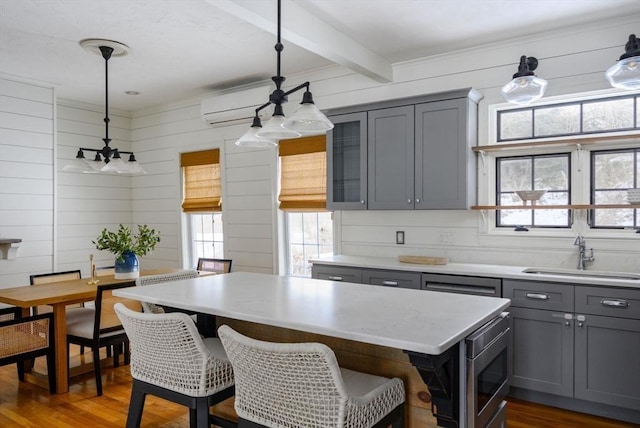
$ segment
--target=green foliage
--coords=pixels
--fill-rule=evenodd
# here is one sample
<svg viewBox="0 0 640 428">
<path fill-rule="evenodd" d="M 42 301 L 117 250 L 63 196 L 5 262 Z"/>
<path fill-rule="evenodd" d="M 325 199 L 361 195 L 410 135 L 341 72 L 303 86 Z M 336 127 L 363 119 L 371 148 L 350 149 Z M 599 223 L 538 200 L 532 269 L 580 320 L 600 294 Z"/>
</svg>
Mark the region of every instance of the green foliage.
<svg viewBox="0 0 640 428">
<path fill-rule="evenodd" d="M 147 225 L 138 225 L 138 233 L 134 236 L 130 228 L 121 224 L 117 232 L 109 232 L 106 228 L 102 230 L 101 235 L 93 242 L 98 250 L 106 250 L 112 253 L 116 256 L 116 260 L 123 261 L 123 252 L 130 251 L 139 256 L 143 256 L 155 249 L 156 244 L 160 241 L 160 233 L 154 229 L 149 229 Z"/>
</svg>

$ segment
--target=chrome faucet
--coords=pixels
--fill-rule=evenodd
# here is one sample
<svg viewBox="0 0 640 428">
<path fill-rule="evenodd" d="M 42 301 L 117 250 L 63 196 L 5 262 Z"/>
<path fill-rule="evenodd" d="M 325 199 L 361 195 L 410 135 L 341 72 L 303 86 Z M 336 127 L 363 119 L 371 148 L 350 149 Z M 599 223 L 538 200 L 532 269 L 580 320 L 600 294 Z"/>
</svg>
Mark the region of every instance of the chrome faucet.
<svg viewBox="0 0 640 428">
<path fill-rule="evenodd" d="M 590 248 L 590 255 L 586 257 L 586 253 L 585 240 L 584 238 L 580 233 L 576 238 L 573 245 L 577 245 L 579 250 L 578 263 L 577 270 L 585 270 L 585 263 L 588 262 L 594 261 L 595 259 L 593 252 L 593 248 Z"/>
</svg>

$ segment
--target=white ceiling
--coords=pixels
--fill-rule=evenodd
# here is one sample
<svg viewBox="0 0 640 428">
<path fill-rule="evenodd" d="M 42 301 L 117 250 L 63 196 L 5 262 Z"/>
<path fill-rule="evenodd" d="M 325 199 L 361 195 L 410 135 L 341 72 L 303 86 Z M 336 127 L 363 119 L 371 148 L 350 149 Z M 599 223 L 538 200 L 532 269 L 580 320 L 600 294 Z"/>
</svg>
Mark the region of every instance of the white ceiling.
<svg viewBox="0 0 640 428">
<path fill-rule="evenodd" d="M 214 90 L 267 79 L 275 74 L 276 55 L 273 47 L 275 43 L 276 0 L 0 0 L 0 74 L 54 84 L 59 97 L 100 105 L 104 103 L 104 60 L 83 50 L 77 42 L 87 38 L 101 38 L 118 41 L 131 47 L 129 55 L 109 60 L 109 106 L 133 111 L 174 100 L 200 95 Z M 388 81 L 392 64 L 445 52 L 611 18 L 640 13 L 640 0 L 282 0 L 282 37 L 285 48 L 282 54 L 282 75 L 288 76 L 309 70 L 338 64 L 364 74 L 378 81 Z M 126 95 L 124 91 L 139 91 L 139 95 Z M 620 39 L 620 54 L 626 40 Z M 514 57 L 514 72 L 518 60 Z"/>
</svg>

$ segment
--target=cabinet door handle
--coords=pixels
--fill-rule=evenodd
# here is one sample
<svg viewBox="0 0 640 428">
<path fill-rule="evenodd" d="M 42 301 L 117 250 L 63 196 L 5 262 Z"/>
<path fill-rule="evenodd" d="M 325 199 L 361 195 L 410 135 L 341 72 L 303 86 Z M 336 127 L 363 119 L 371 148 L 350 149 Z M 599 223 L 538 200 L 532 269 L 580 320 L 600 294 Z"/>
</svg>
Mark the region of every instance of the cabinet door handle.
<svg viewBox="0 0 640 428">
<path fill-rule="evenodd" d="M 398 286 L 398 282 L 397 281 L 385 280 L 386 281 L 382 281 L 382 285 L 389 286 Z"/>
<path fill-rule="evenodd" d="M 624 308 L 628 308 L 629 304 L 626 300 L 608 299 L 603 299 L 599 302 L 604 306 L 611 307 Z"/>
<path fill-rule="evenodd" d="M 416 202 L 417 204 L 421 203 L 421 200 L 418 198 L 416 198 Z"/>
<path fill-rule="evenodd" d="M 338 281 L 343 281 L 343 277 L 339 276 L 331 276 L 331 274 L 328 278 L 329 280 Z"/>
<path fill-rule="evenodd" d="M 530 299 L 539 300 L 549 300 L 550 296 L 546 293 L 526 293 L 526 298 Z"/>
<path fill-rule="evenodd" d="M 407 202 L 409 204 L 413 203 L 412 202 L 412 199 L 408 199 Z"/>
<path fill-rule="evenodd" d="M 365 204 L 365 200 L 361 200 L 360 202 L 363 206 Z"/>
</svg>

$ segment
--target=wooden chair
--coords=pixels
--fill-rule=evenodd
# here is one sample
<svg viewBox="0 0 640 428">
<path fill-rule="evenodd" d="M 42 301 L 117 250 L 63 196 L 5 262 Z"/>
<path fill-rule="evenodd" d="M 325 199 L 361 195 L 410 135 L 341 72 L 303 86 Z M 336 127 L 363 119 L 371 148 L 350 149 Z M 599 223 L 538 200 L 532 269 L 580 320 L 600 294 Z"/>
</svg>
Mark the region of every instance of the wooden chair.
<svg viewBox="0 0 640 428">
<path fill-rule="evenodd" d="M 56 272 L 41 274 L 30 275 L 30 285 L 34 286 L 35 285 L 58 282 L 79 279 L 81 278 L 81 270 L 72 270 L 70 271 Z M 35 316 L 39 313 L 51 312 L 52 310 L 49 306 L 39 306 L 32 308 L 32 312 Z M 75 305 L 76 308 L 82 305 Z"/>
<path fill-rule="evenodd" d="M 226 356 L 220 340 L 216 338 L 201 339 L 191 318 L 183 313 L 152 314 L 135 312 L 117 302 L 115 309 L 130 339 L 132 348 L 131 363 L 132 389 L 126 428 L 140 427 L 146 394 L 150 394 L 189 407 L 190 426 L 196 428 L 209 428 L 211 424 L 222 427 L 236 427 L 235 423 L 209 414 L 209 407 L 234 395 L 234 384 L 233 369 Z"/>
<path fill-rule="evenodd" d="M 220 274 L 225 273 L 231 273 L 232 259 L 221 259 L 203 258 L 199 258 L 197 265 L 197 270 L 202 271 L 215 272 Z"/>
<path fill-rule="evenodd" d="M 71 343 L 91 348 L 92 352 L 97 392 L 98 396 L 102 395 L 102 386 L 100 356 L 99 351 L 102 347 L 113 348 L 113 363 L 115 367 L 119 366 L 120 350 L 124 350 L 124 363 L 129 365 L 129 341 L 120 321 L 113 308 L 115 303 L 122 303 L 134 310 L 141 311 L 141 304 L 137 301 L 117 297 L 112 294 L 114 289 L 130 287 L 126 282 L 117 284 L 99 285 L 94 308 L 83 308 L 82 315 L 72 320 L 67 319 L 67 348 Z"/>
<path fill-rule="evenodd" d="M 115 266 L 105 266 L 103 267 L 96 267 L 96 276 L 99 277 L 111 275 L 115 275 Z"/>
<path fill-rule="evenodd" d="M 56 385 L 54 357 L 54 346 L 53 313 L 48 313 L 25 317 L 21 317 L 21 308 L 3 308 L 0 312 L 0 366 L 17 363 L 18 379 L 24 382 L 24 366 L 25 360 L 29 360 L 39 356 L 46 356 L 49 382 L 49 389 L 51 394 L 56 393 Z"/>
<path fill-rule="evenodd" d="M 239 418 L 238 427 L 295 427 L 304 425 L 309 428 L 368 427 L 385 428 L 390 425 L 396 428 L 404 427 L 404 413 L 405 391 L 403 381 L 397 378 L 391 379 L 340 368 L 332 350 L 322 343 L 275 343 L 256 340 L 238 333 L 226 325 L 218 328 L 218 333 L 234 371 L 236 390 L 234 407 Z"/>
</svg>

